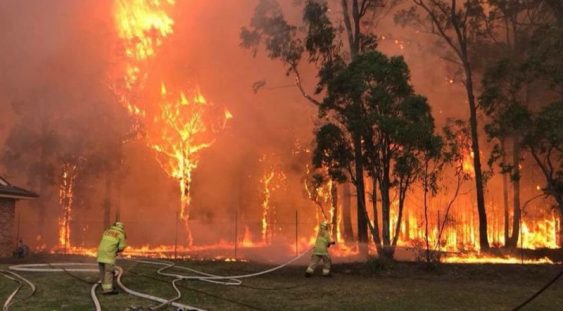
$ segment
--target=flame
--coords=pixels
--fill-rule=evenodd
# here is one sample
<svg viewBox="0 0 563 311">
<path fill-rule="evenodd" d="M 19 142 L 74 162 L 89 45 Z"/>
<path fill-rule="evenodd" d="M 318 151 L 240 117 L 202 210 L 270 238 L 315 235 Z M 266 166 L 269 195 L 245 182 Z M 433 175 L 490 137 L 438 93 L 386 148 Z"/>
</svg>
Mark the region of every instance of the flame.
<svg viewBox="0 0 563 311">
<path fill-rule="evenodd" d="M 262 183 L 263 187 L 263 195 L 264 197 L 262 203 L 262 217 L 261 221 L 262 229 L 262 240 L 267 243 L 268 240 L 268 236 L 271 235 L 271 230 L 268 219 L 269 218 L 270 202 L 271 192 L 270 187 L 270 183 L 274 176 L 274 172 L 270 171 L 265 174 L 262 178 L 260 182 Z"/>
<path fill-rule="evenodd" d="M 226 126 L 227 121 L 233 117 L 227 109 L 221 119 L 217 118 L 213 108 L 197 86 L 180 91 L 169 88 L 163 81 L 160 85 L 160 98 L 156 107 L 150 103 L 142 103 L 137 100 L 142 90 L 151 89 L 146 83 L 149 72 L 147 68 L 158 55 L 158 51 L 174 32 L 174 20 L 168 12 L 174 8 L 175 0 L 116 0 L 114 8 L 114 15 L 117 34 L 122 43 L 122 54 L 123 64 L 118 72 L 120 76 L 114 90 L 118 98 L 132 116 L 137 118 L 138 126 L 143 128 L 148 146 L 157 152 L 157 161 L 168 175 L 178 180 L 180 192 L 180 209 L 179 216 L 186 230 L 188 245 L 192 245 L 192 236 L 188 225 L 191 194 L 192 173 L 198 164 L 200 151 L 211 146 L 214 142 L 213 135 Z"/>
<path fill-rule="evenodd" d="M 59 202 L 62 208 L 63 212 L 61 217 L 59 217 L 58 226 L 59 247 L 66 249 L 71 246 L 70 241 L 71 231 L 70 227 L 72 208 L 74 193 L 74 186 L 76 178 L 78 174 L 78 164 L 68 163 L 63 164 L 62 168 L 61 183 L 59 187 Z"/>
<path fill-rule="evenodd" d="M 553 264 L 554 262 L 548 258 L 544 257 L 539 259 L 527 259 L 515 257 L 507 256 L 502 257 L 489 255 L 478 253 L 474 253 L 470 254 L 458 254 L 454 256 L 447 256 L 441 259 L 446 263 L 482 264 L 486 263 L 491 264 Z"/>
<path fill-rule="evenodd" d="M 198 166 L 200 152 L 214 144 L 213 134 L 223 129 L 226 123 L 224 119 L 214 120 L 218 114 L 214 113 L 213 106 L 207 101 L 198 88 L 176 94 L 168 89 L 163 82 L 161 89 L 160 115 L 146 121 L 146 139 L 150 147 L 157 152 L 157 159 L 160 165 L 168 175 L 178 180 L 180 191 L 180 218 L 184 223 L 188 236 L 188 244 L 192 244 L 191 233 L 188 226 L 189 216 L 189 208 L 191 200 L 192 171 Z M 216 122 L 219 126 L 213 126 Z"/>
<path fill-rule="evenodd" d="M 474 162 L 474 155 L 473 151 L 464 150 L 462 166 L 463 172 L 472 177 L 476 176 L 475 175 Z"/>
<path fill-rule="evenodd" d="M 262 176 L 260 179 L 260 183 L 262 190 L 262 198 L 261 207 L 262 211 L 261 224 L 261 228 L 262 242 L 266 244 L 270 244 L 272 240 L 274 232 L 274 227 L 276 223 L 274 205 L 271 204 L 271 200 L 273 192 L 281 188 L 284 184 L 287 178 L 284 172 L 280 170 L 276 165 L 271 165 L 271 156 L 266 155 L 262 155 L 259 160 L 261 162 L 265 165 L 264 171 Z"/>
</svg>

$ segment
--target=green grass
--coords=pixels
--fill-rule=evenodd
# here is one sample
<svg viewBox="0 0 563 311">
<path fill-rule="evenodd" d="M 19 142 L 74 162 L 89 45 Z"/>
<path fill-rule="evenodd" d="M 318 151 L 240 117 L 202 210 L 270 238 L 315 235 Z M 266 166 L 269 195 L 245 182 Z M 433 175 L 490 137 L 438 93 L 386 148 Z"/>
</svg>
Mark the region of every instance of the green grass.
<svg viewBox="0 0 563 311">
<path fill-rule="evenodd" d="M 304 266 L 291 266 L 263 276 L 244 280 L 243 286 L 222 286 L 196 281 L 182 281 L 182 302 L 208 310 L 511 310 L 540 288 L 560 271 L 561 266 L 477 265 L 442 265 L 430 271 L 415 263 L 390 263 L 375 268 L 371 264 L 335 264 L 333 278 L 314 277 L 309 279 L 303 278 Z M 10 310 L 92 310 L 93 306 L 89 296 L 90 286 L 86 281 L 95 282 L 98 275 L 76 273 L 75 277 L 62 273 L 25 273 L 20 273 L 39 286 L 35 296 L 14 305 Z M 123 263 L 126 273 L 122 281 L 131 289 L 163 297 L 171 297 L 175 295 L 168 278 L 154 274 L 158 267 L 142 264 Z M 207 272 L 221 274 L 244 274 L 259 271 L 270 267 L 256 263 L 240 263 L 186 261 L 179 264 Z M 563 277 L 523 310 L 563 310 Z M 104 310 L 126 310 L 130 305 L 145 306 L 155 305 L 152 302 L 121 293 L 116 296 L 100 296 L 100 301 Z M 13 282 L 0 277 L 0 303 L 4 301 L 17 285 Z M 93 261 L 89 258 L 70 257 L 37 257 L 34 262 Z M 7 264 L 0 264 L 0 269 L 7 268 Z"/>
</svg>

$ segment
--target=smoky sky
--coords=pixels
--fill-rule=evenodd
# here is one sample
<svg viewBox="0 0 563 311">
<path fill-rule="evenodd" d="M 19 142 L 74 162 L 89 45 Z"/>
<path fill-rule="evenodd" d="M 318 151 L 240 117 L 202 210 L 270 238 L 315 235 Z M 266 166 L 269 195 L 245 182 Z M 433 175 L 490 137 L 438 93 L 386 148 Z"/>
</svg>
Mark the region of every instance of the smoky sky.
<svg viewBox="0 0 563 311">
<path fill-rule="evenodd" d="M 257 0 L 232 0 L 186 1 L 178 0 L 172 16 L 175 20 L 174 33 L 161 47 L 149 76 L 148 88 L 160 88 L 159 80 L 167 80 L 180 87 L 197 84 L 210 103 L 228 108 L 234 116 L 223 132 L 217 134 L 214 145 L 201 153 L 199 166 L 194 173 L 193 194 L 193 219 L 199 222 L 231 224 L 236 210 L 251 223 L 259 219 L 261 192 L 259 179 L 267 168 L 273 166 L 285 171 L 288 181 L 283 191 L 276 194 L 280 218 L 290 219 L 296 209 L 312 215 L 315 209 L 304 197 L 303 190 L 299 188 L 307 159 L 297 159 L 291 155 L 296 142 L 304 146 L 311 146 L 317 111 L 300 94 L 280 62 L 268 60 L 262 50 L 254 59 L 251 52 L 240 47 L 240 31 L 251 19 Z M 0 1 L 0 147 L 17 121 L 12 104 L 22 101 L 38 110 L 64 116 L 60 121 L 79 118 L 87 126 L 97 127 L 100 121 L 89 112 L 98 110 L 113 111 L 110 107 L 119 107 L 109 88 L 108 74 L 116 64 L 117 43 L 112 17 L 112 0 Z M 165 174 L 155 160 L 154 153 L 139 140 L 124 145 L 125 168 L 120 185 L 112 194 L 113 204 L 122 208 L 123 219 L 133 226 L 132 240 L 138 243 L 151 239 L 164 243 L 169 242 L 179 201 L 177 182 Z M 467 109 L 462 84 L 455 79 L 455 70 L 441 58 L 444 47 L 435 46 L 436 38 L 413 29 L 403 29 L 394 24 L 390 13 L 374 30 L 381 39 L 379 47 L 386 54 L 404 56 L 411 70 L 412 82 L 417 92 L 428 97 L 438 124 L 443 125 L 446 118 L 465 118 Z M 104 194 L 102 179 L 93 179 L 89 195 L 95 198 L 87 206 L 75 211 L 75 230 L 91 241 L 100 231 L 101 206 Z M 292 0 L 280 0 L 289 19 L 298 23 L 301 17 Z M 304 66 L 305 85 L 313 92 L 315 84 L 315 70 Z M 51 217 L 55 219 L 59 211 L 55 200 L 48 206 Z M 256 81 L 265 81 L 266 85 L 255 94 L 252 87 Z M 33 210 L 24 205 L 23 213 L 33 222 Z M 10 178 L 24 185 L 30 183 L 16 174 Z M 265 154 L 270 155 L 271 163 L 265 164 L 258 159 Z M 331 1 L 331 10 L 339 12 L 338 1 Z M 198 230 L 215 231 L 201 224 Z M 148 226 L 160 229 L 147 232 Z M 99 136 L 110 135 L 101 131 Z"/>
</svg>

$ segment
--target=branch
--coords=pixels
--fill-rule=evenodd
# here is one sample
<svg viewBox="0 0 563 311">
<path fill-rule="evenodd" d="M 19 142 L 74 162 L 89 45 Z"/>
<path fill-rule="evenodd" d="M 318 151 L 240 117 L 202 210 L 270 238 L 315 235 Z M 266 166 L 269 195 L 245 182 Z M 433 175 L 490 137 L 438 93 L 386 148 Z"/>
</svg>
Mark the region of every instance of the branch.
<svg viewBox="0 0 563 311">
<path fill-rule="evenodd" d="M 438 34 L 434 32 L 433 33 L 442 37 L 454 51 L 458 56 L 460 59 L 464 59 L 463 58 L 461 53 L 455 45 L 450 37 L 446 34 L 445 29 L 441 24 L 433 10 L 432 10 L 427 6 L 423 0 L 413 0 L 414 3 L 421 7 L 427 12 L 428 16 L 432 19 L 433 23 L 437 28 L 439 33 Z M 444 13 L 444 9 L 442 8 L 434 2 L 433 3 Z"/>
<path fill-rule="evenodd" d="M 312 103 L 317 106 L 320 106 L 321 104 L 320 102 L 311 96 L 306 93 L 302 84 L 302 79 L 296 64 L 292 64 L 291 67 L 292 71 L 295 73 L 296 79 L 296 85 L 300 91 L 302 95 L 303 96 Z"/>
<path fill-rule="evenodd" d="M 539 158 L 534 147 L 531 144 L 530 146 L 530 152 L 538 165 L 544 174 L 546 179 L 547 179 L 548 184 L 550 183 L 550 179 L 549 178 L 551 175 L 544 166 L 542 162 Z"/>
<path fill-rule="evenodd" d="M 343 11 L 344 19 L 345 26 L 347 30 L 347 35 L 351 51 L 353 48 L 354 40 L 354 36 L 351 23 L 349 10 L 348 8 L 348 4 L 347 0 L 342 0 L 341 3 Z"/>
<path fill-rule="evenodd" d="M 444 229 L 447 222 L 448 216 L 451 208 L 459 195 L 459 192 L 461 188 L 462 181 L 463 179 L 461 175 L 457 175 L 457 183 L 456 190 L 452 198 L 448 204 L 444 218 L 444 220 L 440 228 L 435 248 L 438 248 L 440 244 L 441 237 Z"/>
</svg>

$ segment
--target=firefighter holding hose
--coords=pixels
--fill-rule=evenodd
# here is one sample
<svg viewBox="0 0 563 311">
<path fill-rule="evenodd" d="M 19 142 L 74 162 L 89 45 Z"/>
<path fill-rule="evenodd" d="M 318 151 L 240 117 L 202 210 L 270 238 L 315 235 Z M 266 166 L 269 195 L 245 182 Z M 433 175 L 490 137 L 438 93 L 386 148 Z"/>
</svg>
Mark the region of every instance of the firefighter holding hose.
<svg viewBox="0 0 563 311">
<path fill-rule="evenodd" d="M 322 221 L 319 227 L 319 229 L 310 263 L 306 271 L 305 276 L 310 277 L 314 274 L 315 269 L 319 264 L 322 259 L 323 263 L 322 275 L 326 277 L 330 277 L 331 260 L 330 256 L 328 252 L 328 248 L 336 242 L 331 240 L 328 228 L 328 224 L 327 221 Z"/>
<path fill-rule="evenodd" d="M 102 285 L 103 294 L 108 295 L 116 294 L 118 293 L 113 284 L 114 272 L 114 266 L 117 255 L 125 249 L 126 245 L 126 235 L 124 229 L 124 224 L 121 222 L 115 222 L 111 227 L 104 231 L 98 249 L 97 259 L 100 273 L 100 281 Z"/>
</svg>

